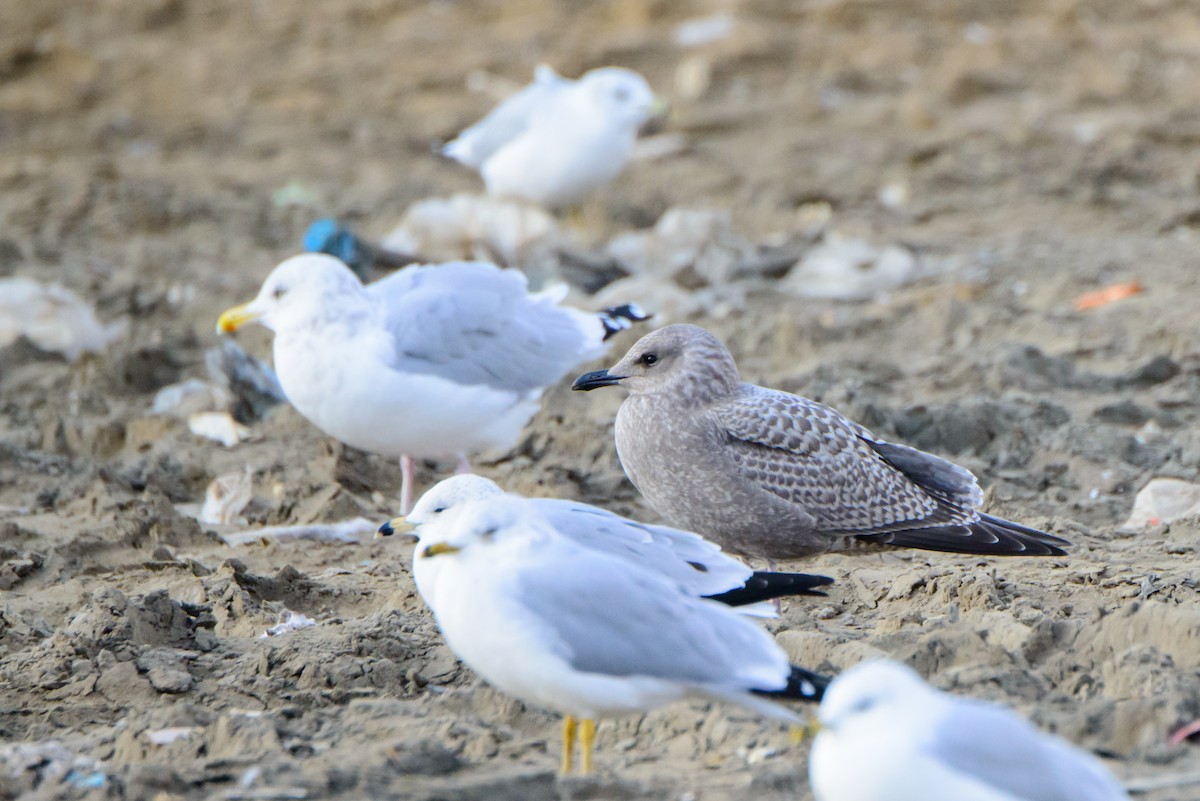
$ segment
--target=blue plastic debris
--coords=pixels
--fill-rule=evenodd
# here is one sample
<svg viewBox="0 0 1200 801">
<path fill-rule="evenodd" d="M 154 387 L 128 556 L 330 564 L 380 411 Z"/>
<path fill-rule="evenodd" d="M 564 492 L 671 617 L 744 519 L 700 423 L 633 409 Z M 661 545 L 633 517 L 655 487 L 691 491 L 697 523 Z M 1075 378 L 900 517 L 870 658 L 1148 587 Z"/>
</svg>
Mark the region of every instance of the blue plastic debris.
<svg viewBox="0 0 1200 801">
<path fill-rule="evenodd" d="M 332 218 L 323 218 L 317 220 L 310 225 L 304 234 L 303 245 L 305 251 L 325 253 L 337 257 L 359 274 L 368 268 L 374 260 L 374 249 L 355 234 Z"/>
<path fill-rule="evenodd" d="M 107 776 L 103 771 L 97 770 L 90 772 L 83 772 L 71 770 L 64 777 L 65 781 L 75 787 L 83 789 L 93 789 L 103 787 L 107 781 Z"/>
</svg>

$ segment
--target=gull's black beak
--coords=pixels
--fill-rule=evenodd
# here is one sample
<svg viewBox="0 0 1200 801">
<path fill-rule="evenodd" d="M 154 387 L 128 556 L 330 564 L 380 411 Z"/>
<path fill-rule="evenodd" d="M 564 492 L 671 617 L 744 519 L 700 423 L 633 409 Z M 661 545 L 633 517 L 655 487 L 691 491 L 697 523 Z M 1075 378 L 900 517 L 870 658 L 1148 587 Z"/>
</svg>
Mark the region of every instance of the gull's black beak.
<svg viewBox="0 0 1200 801">
<path fill-rule="evenodd" d="M 613 376 L 606 370 L 599 370 L 586 373 L 578 377 L 572 384 L 572 390 L 581 391 L 589 391 L 598 388 L 617 385 L 625 376 Z"/>
<path fill-rule="evenodd" d="M 390 537 L 397 534 L 405 534 L 415 537 L 414 527 L 410 524 L 402 517 L 397 517 L 381 525 L 376 531 L 375 538 Z"/>
</svg>

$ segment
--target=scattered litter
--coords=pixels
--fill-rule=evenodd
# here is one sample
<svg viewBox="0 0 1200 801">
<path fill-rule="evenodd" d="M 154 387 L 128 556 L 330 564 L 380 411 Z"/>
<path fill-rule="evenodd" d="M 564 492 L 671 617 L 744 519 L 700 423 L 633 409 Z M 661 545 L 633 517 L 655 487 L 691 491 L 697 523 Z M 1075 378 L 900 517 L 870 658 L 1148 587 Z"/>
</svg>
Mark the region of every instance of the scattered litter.
<svg viewBox="0 0 1200 801">
<path fill-rule="evenodd" d="M 1174 478 L 1154 478 L 1136 496 L 1129 518 L 1119 528 L 1125 531 L 1142 531 L 1182 519 L 1200 516 L 1200 485 Z"/>
<path fill-rule="evenodd" d="M 748 273 L 745 267 L 753 263 L 754 246 L 733 231 L 731 212 L 721 209 L 675 207 L 664 213 L 651 230 L 626 233 L 615 238 L 608 244 L 607 253 L 633 275 L 652 275 L 689 290 L 707 286 L 723 287 L 736 277 L 745 277 Z"/>
<path fill-rule="evenodd" d="M 381 247 L 389 251 L 416 254 L 424 261 L 437 262 L 465 259 L 491 260 L 506 266 L 522 265 L 531 252 L 558 246 L 566 241 L 566 237 L 550 214 L 535 205 L 512 199 L 482 195 L 458 194 L 448 198 L 432 198 L 418 202 L 410 207 L 398 226 L 382 240 Z"/>
<path fill-rule="evenodd" d="M 1131 281 L 1111 285 L 1101 289 L 1085 293 L 1076 298 L 1074 305 L 1075 310 L 1080 312 L 1098 309 L 1118 301 L 1140 294 L 1145 291 L 1143 285 L 1138 281 Z"/>
<path fill-rule="evenodd" d="M 736 24 L 736 19 L 732 13 L 725 11 L 704 16 L 688 19 L 675 26 L 673 33 L 673 40 L 677 46 L 685 48 L 694 48 L 720 41 L 728 38 L 733 34 Z"/>
<path fill-rule="evenodd" d="M 300 182 L 294 180 L 272 193 L 271 199 L 274 206 L 279 208 L 295 206 L 306 207 L 314 207 L 318 205 L 318 197 L 316 191 Z"/>
<path fill-rule="evenodd" d="M 333 524 L 309 524 L 289 526 L 275 526 L 221 535 L 222 540 L 228 545 L 237 546 L 269 540 L 280 542 L 299 540 L 308 540 L 352 543 L 356 543 L 373 536 L 378 524 L 361 517 Z"/>
<path fill-rule="evenodd" d="M 199 522 L 206 525 L 244 525 L 246 520 L 240 515 L 253 498 L 253 480 L 249 470 L 240 472 L 224 474 L 211 481 L 206 489 L 205 501 L 197 516 Z"/>
<path fill-rule="evenodd" d="M 0 776 L 17 777 L 30 772 L 37 777 L 34 786 L 53 783 L 61 779 L 77 787 L 91 788 L 104 786 L 108 778 L 94 760 L 73 753 L 56 740 L 35 742 L 20 742 L 0 744 Z M 4 780 L 0 778 L 0 786 L 4 786 Z"/>
<path fill-rule="evenodd" d="M 301 613 L 286 610 L 281 617 L 280 622 L 265 631 L 259 638 L 272 637 L 315 626 L 316 621 Z"/>
<path fill-rule="evenodd" d="M 191 378 L 184 381 L 164 387 L 156 393 L 152 406 L 152 413 L 157 414 L 171 415 L 185 420 L 195 414 L 208 411 L 228 411 L 232 406 L 233 398 L 230 392 L 224 387 L 214 383 L 195 378 Z"/>
<path fill-rule="evenodd" d="M 82 789 L 94 789 L 102 787 L 107 783 L 107 776 L 103 771 L 97 770 L 87 772 L 83 772 L 72 770 L 65 775 L 64 780 L 73 786 Z"/>
<path fill-rule="evenodd" d="M 637 139 L 630 161 L 657 161 L 676 156 L 686 151 L 689 146 L 686 136 L 680 133 L 666 133 Z"/>
<path fill-rule="evenodd" d="M 877 198 L 880 204 L 886 208 L 893 210 L 897 210 L 907 205 L 911 198 L 911 191 L 907 183 L 902 181 L 893 181 L 882 186 L 878 191 Z"/>
<path fill-rule="evenodd" d="M 1200 734 L 1200 720 L 1196 720 L 1180 728 L 1171 734 L 1168 741 L 1172 745 L 1178 745 L 1193 738 Z"/>
<path fill-rule="evenodd" d="M 273 406 L 286 401 L 286 397 L 272 368 L 251 356 L 233 338 L 223 337 L 220 348 L 213 348 L 205 353 L 205 363 L 211 380 L 228 390 L 234 398 L 233 406 L 230 410 L 237 419 L 248 422 L 262 418 Z"/>
<path fill-rule="evenodd" d="M 126 331 L 128 321 L 122 320 L 107 325 L 98 321 L 92 307 L 71 290 L 57 285 L 45 285 L 33 280 L 24 278 L 0 279 L 0 347 L 6 346 L 23 336 L 43 351 L 60 353 L 69 361 L 73 361 L 86 352 L 99 353 Z"/>
<path fill-rule="evenodd" d="M 217 442 L 226 447 L 231 447 L 247 439 L 252 435 L 250 429 L 238 423 L 229 412 L 202 412 L 190 415 L 187 419 L 189 430 L 194 434 Z"/>
<path fill-rule="evenodd" d="M 738 752 L 748 766 L 753 766 L 778 755 L 781 751 L 774 747 L 765 745 L 752 748 L 739 748 Z"/>
<path fill-rule="evenodd" d="M 698 54 L 694 54 L 681 59 L 675 69 L 673 78 L 674 92 L 676 96 L 685 101 L 693 101 L 698 100 L 706 95 L 711 86 L 713 75 L 713 64 L 711 58 Z"/>
<path fill-rule="evenodd" d="M 789 273 L 782 283 L 784 289 L 802 297 L 835 300 L 869 300 L 905 285 L 919 277 L 918 261 L 915 255 L 905 248 L 894 245 L 879 249 L 863 240 L 842 237 L 832 232 L 826 234 L 822 243 L 808 252 Z"/>
<path fill-rule="evenodd" d="M 296 801 L 308 798 L 308 790 L 301 787 L 263 787 L 254 789 L 233 789 L 225 791 L 221 797 L 227 801 Z"/>
<path fill-rule="evenodd" d="M 832 221 L 833 215 L 833 206 L 827 201 L 821 200 L 804 203 L 797 208 L 795 216 L 802 233 L 806 238 L 815 239 L 824 234 Z"/>
<path fill-rule="evenodd" d="M 156 730 L 148 730 L 143 733 L 148 740 L 154 745 L 159 746 L 167 745 L 182 739 L 186 739 L 200 730 L 196 727 L 170 727 Z"/>
<path fill-rule="evenodd" d="M 344 262 L 365 282 L 370 281 L 370 271 L 377 267 L 383 269 L 398 269 L 420 260 L 414 256 L 403 253 L 397 253 L 369 242 L 333 218 L 322 218 L 313 222 L 305 232 L 302 245 L 306 252 L 319 252 L 334 256 Z"/>
<path fill-rule="evenodd" d="M 261 766 L 254 765 L 244 771 L 238 782 L 239 787 L 244 788 L 248 788 L 258 781 L 262 774 Z"/>
<path fill-rule="evenodd" d="M 1200 773 L 1177 773 L 1173 774 L 1130 779 L 1124 783 L 1125 789 L 1131 793 L 1142 794 L 1192 785 L 1200 785 Z"/>
</svg>

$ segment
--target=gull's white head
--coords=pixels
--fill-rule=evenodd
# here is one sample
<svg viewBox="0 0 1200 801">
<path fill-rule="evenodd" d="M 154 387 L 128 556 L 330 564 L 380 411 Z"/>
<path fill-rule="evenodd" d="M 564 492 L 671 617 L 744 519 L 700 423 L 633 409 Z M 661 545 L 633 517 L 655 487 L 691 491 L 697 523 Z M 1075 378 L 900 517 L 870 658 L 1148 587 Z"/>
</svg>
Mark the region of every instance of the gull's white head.
<svg viewBox="0 0 1200 801">
<path fill-rule="evenodd" d="M 229 309 L 218 318 L 217 329 L 219 333 L 231 333 L 250 321 L 256 321 L 276 332 L 321 321 L 332 315 L 352 313 L 355 299 L 365 298 L 364 288 L 356 275 L 339 259 L 325 254 L 308 253 L 289 258 L 281 263 L 267 276 L 255 300 Z"/>
<path fill-rule="evenodd" d="M 818 712 L 818 719 L 822 730 L 837 733 L 847 728 L 867 724 L 898 713 L 906 714 L 916 709 L 909 717 L 915 719 L 920 709 L 929 707 L 930 697 L 938 692 L 927 685 L 916 672 L 907 666 L 892 660 L 879 660 L 859 664 L 839 674 L 827 689 Z"/>
<path fill-rule="evenodd" d="M 447 514 L 443 525 L 439 526 L 436 541 L 430 542 L 423 538 L 416 551 L 416 558 L 422 560 L 449 555 L 467 554 L 487 558 L 503 549 L 520 549 L 538 544 L 558 535 L 525 499 L 497 497 L 491 500 L 460 503 L 452 513 Z"/>
<path fill-rule="evenodd" d="M 606 67 L 589 71 L 578 80 L 579 90 L 585 94 L 605 116 L 613 122 L 634 132 L 651 118 L 660 104 L 646 80 L 638 73 L 628 69 L 617 67 Z"/>
<path fill-rule="evenodd" d="M 443 519 L 447 513 L 465 503 L 503 495 L 503 490 L 494 482 L 484 477 L 472 474 L 464 474 L 450 477 L 433 486 L 419 499 L 405 520 L 410 526 L 422 526 Z"/>
</svg>

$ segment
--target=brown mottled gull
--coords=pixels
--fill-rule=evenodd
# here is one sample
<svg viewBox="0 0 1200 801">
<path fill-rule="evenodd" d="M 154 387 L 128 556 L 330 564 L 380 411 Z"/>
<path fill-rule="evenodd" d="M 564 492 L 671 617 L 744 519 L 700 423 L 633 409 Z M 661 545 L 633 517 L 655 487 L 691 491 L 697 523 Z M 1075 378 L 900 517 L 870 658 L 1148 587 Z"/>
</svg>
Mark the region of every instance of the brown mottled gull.
<svg viewBox="0 0 1200 801">
<path fill-rule="evenodd" d="M 616 416 L 616 445 L 624 471 L 649 503 L 668 523 L 700 533 L 733 553 L 768 559 L 796 558 L 834 549 L 850 540 L 930 550 L 993 555 L 1062 555 L 1066 540 L 980 512 L 982 494 L 974 476 L 967 470 L 935 455 L 877 439 L 871 432 L 827 406 L 799 396 L 742 382 L 732 356 L 715 336 L 694 325 L 671 325 L 644 336 L 613 368 L 580 375 L 572 387 L 579 391 L 620 384 L 631 392 Z"/>
</svg>

